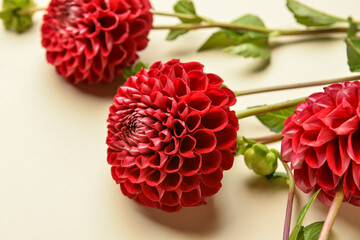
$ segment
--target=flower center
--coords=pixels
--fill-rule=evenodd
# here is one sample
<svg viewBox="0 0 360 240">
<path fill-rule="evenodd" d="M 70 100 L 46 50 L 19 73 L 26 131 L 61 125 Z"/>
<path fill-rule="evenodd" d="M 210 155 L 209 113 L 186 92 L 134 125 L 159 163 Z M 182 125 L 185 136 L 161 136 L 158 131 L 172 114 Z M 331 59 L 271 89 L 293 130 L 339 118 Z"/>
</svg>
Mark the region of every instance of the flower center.
<svg viewBox="0 0 360 240">
<path fill-rule="evenodd" d="M 120 130 L 120 134 L 119 138 L 130 145 L 131 146 L 137 145 L 137 142 L 138 144 L 140 140 L 139 137 L 139 132 L 142 128 L 142 124 L 141 123 L 138 119 L 139 118 L 139 114 L 135 112 L 134 113 L 128 114 L 123 117 L 120 123 L 121 125 Z"/>
<path fill-rule="evenodd" d="M 61 27 L 68 27 L 73 26 L 76 20 L 81 14 L 82 11 L 81 10 L 80 5 L 75 4 L 73 1 L 70 1 L 66 0 L 64 4 L 59 4 L 55 15 L 58 20 L 59 20 Z"/>
</svg>

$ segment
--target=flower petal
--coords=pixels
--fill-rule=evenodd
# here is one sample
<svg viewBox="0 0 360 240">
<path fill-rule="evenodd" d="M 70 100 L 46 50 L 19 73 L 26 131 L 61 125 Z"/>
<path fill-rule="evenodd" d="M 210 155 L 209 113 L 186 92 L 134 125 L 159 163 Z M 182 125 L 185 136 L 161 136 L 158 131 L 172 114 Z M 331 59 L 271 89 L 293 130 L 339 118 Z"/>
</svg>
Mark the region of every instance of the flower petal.
<svg viewBox="0 0 360 240">
<path fill-rule="evenodd" d="M 211 108 L 206 114 L 202 116 L 201 120 L 201 124 L 206 128 L 211 130 L 214 132 L 222 130 L 228 123 L 228 118 L 227 114 L 223 109 L 219 108 Z"/>
<path fill-rule="evenodd" d="M 355 132 L 350 134 L 348 138 L 347 151 L 348 155 L 357 163 L 360 164 L 360 132 L 359 130 Z"/>
<path fill-rule="evenodd" d="M 189 135 L 186 135 L 181 139 L 180 143 L 179 152 L 181 156 L 186 157 L 194 157 L 194 155 L 193 151 L 197 143 L 195 138 Z"/>
<path fill-rule="evenodd" d="M 161 186 L 161 188 L 167 191 L 171 191 L 177 189 L 181 182 L 181 178 L 182 178 L 180 174 L 176 172 L 172 172 L 174 173 L 167 173 L 165 177 L 160 186 Z"/>
<path fill-rule="evenodd" d="M 216 148 L 217 142 L 216 138 L 213 132 L 209 130 L 205 129 L 201 129 L 194 132 L 193 137 L 195 138 L 196 142 L 195 150 L 200 153 L 206 153 L 210 152 Z"/>
<path fill-rule="evenodd" d="M 181 198 L 181 202 L 182 202 L 184 206 L 196 206 L 200 202 L 202 198 L 201 197 L 201 192 L 199 188 L 200 187 L 196 188 L 191 191 L 187 192 L 183 192 Z"/>
<path fill-rule="evenodd" d="M 206 174 L 211 173 L 217 170 L 221 164 L 222 160 L 222 156 L 221 152 L 215 149 L 211 152 L 202 154 L 202 166 L 201 168 L 202 172 Z"/>
<path fill-rule="evenodd" d="M 236 148 L 236 139 L 237 133 L 234 127 L 230 126 L 232 125 L 227 125 L 224 129 L 218 132 L 215 132 L 215 134 L 217 141 L 217 148 L 222 150 L 225 149 L 231 148 Z"/>
<path fill-rule="evenodd" d="M 202 163 L 202 158 L 200 154 L 196 153 L 195 153 L 193 158 L 189 158 L 185 157 L 182 166 L 181 170 L 181 174 L 185 176 L 191 176 L 197 174 L 201 167 Z"/>
<path fill-rule="evenodd" d="M 338 176 L 342 176 L 344 174 L 348 167 L 350 162 L 350 158 L 346 152 L 346 144 L 347 140 L 346 137 L 340 136 L 338 140 L 336 139 L 335 139 L 327 144 L 326 154 L 327 160 L 328 165 L 332 172 Z"/>
<path fill-rule="evenodd" d="M 202 114 L 208 111 L 210 107 L 211 103 L 211 101 L 206 95 L 198 93 L 199 94 L 192 95 L 189 97 L 188 104 L 191 110 L 196 111 L 197 111 L 201 114 Z"/>
<path fill-rule="evenodd" d="M 294 170 L 294 174 L 296 186 L 300 189 L 306 193 L 310 192 L 316 184 L 316 179 L 315 170 L 311 168 L 304 164 L 301 168 L 297 169 Z"/>
<path fill-rule="evenodd" d="M 322 189 L 328 190 L 330 191 L 336 188 L 340 180 L 340 178 L 338 175 L 334 174 L 333 174 L 331 170 L 327 164 L 324 164 L 316 171 L 317 181 L 319 185 Z"/>
</svg>

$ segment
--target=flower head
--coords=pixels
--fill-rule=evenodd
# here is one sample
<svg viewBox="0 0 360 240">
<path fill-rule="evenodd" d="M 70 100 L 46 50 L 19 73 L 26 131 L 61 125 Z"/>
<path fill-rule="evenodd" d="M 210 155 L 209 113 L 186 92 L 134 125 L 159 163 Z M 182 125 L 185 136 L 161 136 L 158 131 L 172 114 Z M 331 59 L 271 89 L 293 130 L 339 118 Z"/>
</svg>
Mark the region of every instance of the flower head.
<svg viewBox="0 0 360 240">
<path fill-rule="evenodd" d="M 359 127 L 360 111 L 360 86 L 359 82 L 345 82 L 340 84 L 334 84 L 324 88 L 324 92 L 315 93 L 308 97 L 305 102 L 301 103 L 296 107 L 294 115 L 290 116 L 284 123 L 282 146 L 282 153 L 283 161 L 290 162 L 293 169 L 296 185 L 303 191 L 307 193 L 314 189 L 322 189 L 319 195 L 319 199 L 328 206 L 331 202 L 337 189 L 342 188 L 345 194 L 344 201 L 360 206 L 360 131 Z"/>
<path fill-rule="evenodd" d="M 58 73 L 63 76 L 71 83 L 85 82 L 90 84 L 102 82 L 111 82 L 115 74 L 120 74 L 124 68 L 131 65 L 138 59 L 137 52 L 144 49 L 147 45 L 148 41 L 147 36 L 152 26 L 152 14 L 148 11 L 151 7 L 149 0 L 91 0 L 52 0 L 43 19 L 42 32 L 42 44 L 46 49 L 47 61 L 55 66 Z"/>
<path fill-rule="evenodd" d="M 170 212 L 177 211 L 184 206 L 197 206 L 206 203 L 205 198 L 213 195 L 220 190 L 224 170 L 231 168 L 234 160 L 233 154 L 236 150 L 236 142 L 238 126 L 238 122 L 234 112 L 228 108 L 236 103 L 236 99 L 232 91 L 222 85 L 223 81 L 218 75 L 203 73 L 203 65 L 197 62 L 181 63 L 176 59 L 164 64 L 157 62 L 152 65 L 149 70 L 143 69 L 133 77 L 129 78 L 123 87 L 120 87 L 110 108 L 107 143 L 108 147 L 108 163 L 112 165 L 112 175 L 115 181 L 120 184 L 123 194 L 146 206 L 157 208 Z"/>
</svg>

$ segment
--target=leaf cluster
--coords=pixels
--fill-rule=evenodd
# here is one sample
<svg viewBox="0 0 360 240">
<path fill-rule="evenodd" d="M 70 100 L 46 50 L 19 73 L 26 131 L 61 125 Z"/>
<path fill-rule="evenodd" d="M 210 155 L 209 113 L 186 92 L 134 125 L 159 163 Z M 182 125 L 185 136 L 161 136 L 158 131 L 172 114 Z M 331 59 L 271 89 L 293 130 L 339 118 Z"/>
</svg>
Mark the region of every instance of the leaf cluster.
<svg viewBox="0 0 360 240">
<path fill-rule="evenodd" d="M 270 58 L 270 51 L 269 38 L 268 34 L 264 34 L 248 31 L 243 31 L 226 28 L 222 28 L 216 32 L 200 47 L 198 51 L 203 51 L 213 49 L 222 49 L 226 52 L 232 53 L 246 57 L 260 57 L 266 59 Z M 194 5 L 191 0 L 179 0 L 174 7 L 174 12 L 181 14 L 186 14 L 189 18 L 179 18 L 183 24 L 198 24 L 206 22 L 211 23 L 213 22 L 211 20 L 198 16 Z M 262 20 L 257 16 L 248 14 L 237 19 L 231 22 L 232 24 L 241 26 L 258 27 L 266 29 Z M 167 40 L 174 40 L 189 31 L 188 29 L 176 29 L 170 31 L 167 37 Z"/>
<path fill-rule="evenodd" d="M 265 59 L 269 59 L 271 55 L 271 47 L 269 43 L 269 39 L 274 36 L 287 34 L 279 30 L 266 28 L 265 23 L 257 16 L 248 14 L 231 22 L 231 26 L 245 27 L 245 29 L 249 26 L 250 30 L 237 30 L 233 28 L 225 26 L 211 35 L 201 46 L 198 51 L 204 51 L 214 49 L 222 49 L 223 51 L 247 57 L 259 57 Z M 297 22 L 311 29 L 320 29 L 338 24 L 344 24 L 348 23 L 348 36 L 345 41 L 347 46 L 348 64 L 352 72 L 360 72 L 360 40 L 356 35 L 359 29 L 360 23 L 352 20 L 351 17 L 347 19 L 322 12 L 304 4 L 296 0 L 287 0 L 286 4 L 288 8 L 293 14 Z M 178 0 L 174 7 L 175 12 L 187 17 L 179 17 L 182 26 L 189 24 L 201 24 L 206 23 L 210 24 L 215 23 L 214 21 L 198 16 L 194 4 L 191 0 Z M 190 28 L 170 30 L 166 40 L 175 40 L 180 36 L 188 32 Z M 260 33 L 253 29 L 263 29 L 265 33 Z"/>
<path fill-rule="evenodd" d="M 333 24 L 348 22 L 349 25 L 348 30 L 348 35 L 345 41 L 347 48 L 348 64 L 351 72 L 360 72 L 360 38 L 356 37 L 356 35 L 359 29 L 359 23 L 354 22 L 352 18 L 350 17 L 347 19 L 342 18 L 321 12 L 299 2 L 295 0 L 287 0 L 287 6 L 289 10 L 293 13 L 298 23 L 302 24 L 308 27 L 326 26 L 335 25 Z"/>
</svg>

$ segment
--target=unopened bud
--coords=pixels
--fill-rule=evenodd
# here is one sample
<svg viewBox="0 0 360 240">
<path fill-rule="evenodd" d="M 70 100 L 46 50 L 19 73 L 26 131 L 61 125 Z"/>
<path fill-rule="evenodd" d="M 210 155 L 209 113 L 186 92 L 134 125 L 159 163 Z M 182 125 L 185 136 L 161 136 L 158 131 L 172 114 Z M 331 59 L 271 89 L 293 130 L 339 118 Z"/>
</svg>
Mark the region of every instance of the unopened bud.
<svg viewBox="0 0 360 240">
<path fill-rule="evenodd" d="M 273 173 L 277 168 L 277 158 L 276 154 L 272 151 L 269 150 L 265 145 L 257 143 L 258 144 L 253 145 L 251 148 L 247 149 L 244 155 L 245 162 L 249 169 L 251 169 L 256 173 L 260 175 L 269 175 Z"/>
<path fill-rule="evenodd" d="M 3 21 L 4 26 L 8 30 L 13 30 L 20 33 L 23 32 L 29 28 L 32 24 L 32 16 L 33 14 L 30 10 L 28 13 L 28 10 L 33 8 L 37 6 L 36 5 L 33 0 L 4 0 L 3 3 L 2 11 L 0 13 L 0 17 Z"/>
</svg>

